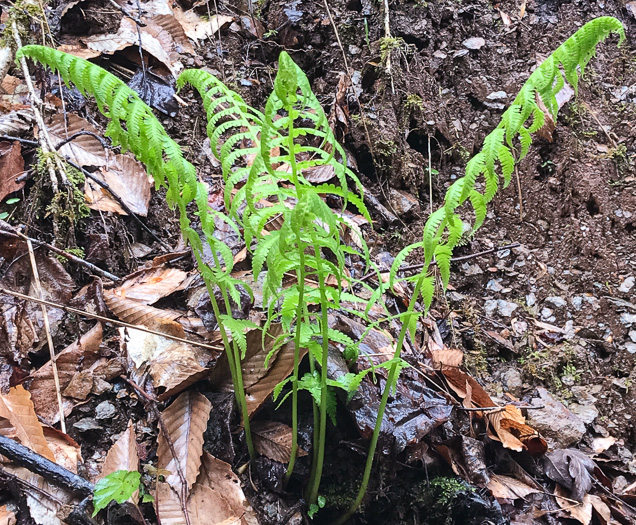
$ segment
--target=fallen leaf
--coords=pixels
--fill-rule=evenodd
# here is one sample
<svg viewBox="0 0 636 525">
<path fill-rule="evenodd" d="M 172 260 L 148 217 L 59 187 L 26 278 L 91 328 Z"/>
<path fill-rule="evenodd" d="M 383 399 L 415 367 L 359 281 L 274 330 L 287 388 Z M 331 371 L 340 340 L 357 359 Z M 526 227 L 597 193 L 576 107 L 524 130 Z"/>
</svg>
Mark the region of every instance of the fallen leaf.
<svg viewBox="0 0 636 525">
<path fill-rule="evenodd" d="M 17 141 L 14 142 L 0 141 L 0 201 L 4 200 L 6 196 L 14 192 L 18 191 L 24 187 L 24 182 L 17 183 L 15 179 L 24 172 L 24 160 L 22 156 L 20 143 Z"/>
<path fill-rule="evenodd" d="M 139 459 L 133 422 L 129 420 L 127 428 L 109 450 L 103 464 L 101 472 L 98 479 L 102 479 L 108 475 L 119 470 L 132 471 L 137 471 L 139 467 Z M 132 497 L 134 504 L 138 503 L 139 495 L 137 490 Z"/>
<path fill-rule="evenodd" d="M 589 491 L 593 484 L 593 479 L 591 475 L 596 467 L 595 463 L 588 456 L 576 449 L 559 449 L 551 452 L 545 457 L 545 472 L 548 477 L 571 492 L 570 497 L 578 502 L 582 502 L 585 496 Z"/>
<path fill-rule="evenodd" d="M 102 323 L 97 323 L 93 328 L 57 355 L 56 361 L 61 391 L 64 392 L 78 375 L 85 377 L 81 372 L 89 369 L 100 359 L 99 352 L 99 347 L 102 341 Z M 36 412 L 43 420 L 52 425 L 59 421 L 59 412 L 52 367 L 49 361 L 34 373 L 29 388 Z M 62 399 L 65 415 L 69 414 L 76 403 L 67 396 Z M 91 391 L 93 384 L 93 379 L 92 375 L 86 378 L 89 383 L 87 394 Z"/>
<path fill-rule="evenodd" d="M 530 494 L 543 492 L 540 490 L 532 487 L 514 478 L 508 476 L 493 474 L 491 477 L 487 487 L 495 498 L 500 499 L 512 500 L 519 499 L 524 499 Z"/>
<path fill-rule="evenodd" d="M 42 427 L 37 418 L 29 392 L 19 385 L 10 389 L 8 394 L 0 394 L 0 433 L 5 436 L 16 440 L 27 447 L 48 459 L 55 462 L 55 458 L 45 439 Z"/>
<path fill-rule="evenodd" d="M 177 6 L 173 10 L 174 17 L 180 24 L 183 30 L 188 37 L 193 40 L 204 40 L 207 38 L 216 38 L 218 35 L 218 31 L 223 29 L 231 24 L 233 20 L 232 16 L 216 14 L 211 16 L 208 20 L 204 20 L 192 10 L 185 11 Z"/>
<path fill-rule="evenodd" d="M 616 442 L 616 438 L 610 436 L 607 437 L 600 437 L 594 438 L 591 444 L 591 447 L 595 454 L 599 454 L 603 452 L 613 446 Z"/>
<path fill-rule="evenodd" d="M 180 290 L 184 289 L 187 283 L 188 274 L 185 272 L 176 268 L 168 268 L 162 265 L 160 266 L 140 270 L 128 276 L 124 282 L 119 287 L 106 291 L 104 295 L 112 295 L 123 298 L 132 299 L 150 305 L 156 302 L 160 299 Z"/>
<path fill-rule="evenodd" d="M 264 347 L 261 329 L 250 330 L 246 335 L 247 345 L 246 355 L 242 362 L 243 379 L 249 416 L 251 417 L 272 393 L 277 384 L 284 380 L 293 371 L 294 351 L 293 345 L 286 344 L 278 348 L 269 361 L 268 368 L 265 368 L 265 360 L 274 347 L 277 337 L 283 332 L 280 324 L 272 324 L 264 339 L 265 343 Z M 233 387 L 227 359 L 224 353 L 210 375 L 210 381 L 222 391 L 233 391 Z M 300 360 L 304 357 L 308 349 L 300 349 Z"/>
<path fill-rule="evenodd" d="M 444 348 L 440 349 L 431 349 L 431 355 L 434 368 L 440 368 L 444 366 L 449 367 L 458 367 L 462 365 L 464 353 L 459 349 Z"/>
<path fill-rule="evenodd" d="M 555 498 L 559 506 L 563 510 L 573 518 L 584 525 L 589 525 L 592 519 L 592 510 L 593 508 L 590 496 L 587 494 L 582 498 L 582 502 L 572 501 L 568 496 L 567 492 L 558 483 L 555 487 Z"/>
<path fill-rule="evenodd" d="M 67 157 L 76 164 L 83 167 L 89 166 L 96 167 L 108 165 L 105 148 L 99 140 L 95 136 L 89 135 L 79 135 L 69 142 L 59 148 L 58 152 Z M 82 132 L 89 132 L 99 136 L 100 131 L 86 120 L 73 113 L 56 113 L 47 123 L 47 131 L 51 139 L 53 146 L 57 146 L 64 141 L 76 134 Z"/>
<path fill-rule="evenodd" d="M 288 463 L 291 457 L 292 435 L 292 428 L 282 423 L 271 421 L 260 421 L 252 424 L 251 429 L 255 447 L 258 453 L 280 463 Z M 300 447 L 298 450 L 298 457 L 308 456 L 307 452 Z"/>
<path fill-rule="evenodd" d="M 203 435 L 206 430 L 211 408 L 211 404 L 209 400 L 199 393 L 188 391 L 183 393 L 166 409 L 162 413 L 165 427 L 174 448 L 177 458 L 173 457 L 165 435 L 161 432 L 159 436 L 157 456 L 158 468 L 172 472 L 166 479 L 167 484 L 174 489 L 177 493 L 181 493 L 182 483 L 178 470 L 177 461 L 181 467 L 186 484 L 186 492 L 191 489 L 198 476 L 203 450 Z"/>
</svg>

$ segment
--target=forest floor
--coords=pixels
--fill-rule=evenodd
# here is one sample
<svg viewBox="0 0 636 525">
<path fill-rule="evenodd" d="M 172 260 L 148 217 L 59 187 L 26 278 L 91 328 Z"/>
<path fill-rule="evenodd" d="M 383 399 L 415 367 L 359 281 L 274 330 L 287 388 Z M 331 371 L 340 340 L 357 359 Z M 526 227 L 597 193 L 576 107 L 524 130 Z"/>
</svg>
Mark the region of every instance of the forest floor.
<svg viewBox="0 0 636 525">
<path fill-rule="evenodd" d="M 10 14 L 15 9 L 23 43 L 47 44 L 96 62 L 139 90 L 210 189 L 210 205 L 223 208 L 221 168 L 211 151 L 199 95 L 187 88 L 175 95 L 175 77 L 183 67 L 204 67 L 238 92 L 252 107 L 263 108 L 275 77 L 279 52 L 285 49 L 306 74 L 367 193 L 372 222 L 362 227 L 374 261 L 385 265 L 405 246 L 421 239 L 423 224 L 481 145 L 535 67 L 582 25 L 597 16 L 614 16 L 624 23 L 627 39 L 619 48 L 615 36 L 600 45 L 580 84 L 579 93 L 563 106 L 550 140 L 537 138 L 509 184 L 492 202 L 484 226 L 455 250 L 449 290 L 438 293 L 407 354 L 401 393 L 407 400 L 391 415 L 394 435 L 405 437 L 401 446 L 381 446 L 369 491 L 350 524 L 636 523 L 636 172 L 636 2 L 569 0 L 388 0 L 307 0 L 247 0 L 118 2 L 125 12 L 146 22 L 142 27 L 114 7 L 115 0 L 52 0 L 44 6 L 1 2 L 4 43 L 15 50 Z M 180 524 L 182 501 L 162 482 L 169 453 L 156 445 L 167 431 L 177 444 L 186 420 L 170 420 L 179 406 L 201 425 L 199 460 L 194 474 L 199 500 L 187 501 L 191 523 L 309 524 L 303 492 L 312 455 L 302 458 L 290 485 L 283 487 L 290 414 L 286 405 L 277 410 L 267 389 L 253 418 L 260 440 L 258 460 L 249 463 L 240 420 L 220 373 L 221 352 L 192 255 L 181 238 L 177 214 L 166 205 L 164 189 L 155 191 L 141 165 L 103 150 L 106 121 L 95 104 L 42 68 L 29 63 L 36 94 L 42 97 L 45 125 L 55 145 L 82 129 L 87 132 L 58 150 L 108 184 L 135 216 L 90 178 L 83 188 L 55 193 L 45 159 L 36 155 L 43 134 L 32 113 L 32 100 L 23 71 L 11 61 L 0 95 L 0 288 L 46 299 L 55 303 L 190 339 L 193 346 L 49 306 L 47 329 L 41 305 L 7 293 L 0 296 L 0 431 L 94 482 L 109 469 L 140 470 L 148 499 L 137 507 L 113 506 L 93 519 L 108 523 L 149 523 Z M 339 403 L 336 427 L 329 426 L 326 465 L 320 492 L 326 505 L 314 516 L 317 523 L 333 524 L 354 498 L 363 469 L 372 421 L 359 398 L 357 407 Z M 0 471 L 0 524 L 60 523 L 64 504 L 77 503 L 70 493 L 6 462 Z M 522 406 L 528 432 L 518 450 L 497 429 L 496 416 L 469 411 L 472 398 L 487 394 L 496 406 Z M 395 322 L 367 335 L 368 353 L 376 355 L 394 344 Z M 226 230 L 222 239 L 233 247 L 238 277 L 254 281 L 244 246 Z M 46 333 L 51 336 L 57 359 L 65 423 L 62 428 Z M 311 403 L 306 398 L 301 413 L 301 446 L 310 452 Z M 20 233 L 80 256 L 78 264 L 33 241 L 33 253 Z M 29 424 L 42 429 L 45 444 L 28 444 Z M 361 326 L 340 315 L 341 329 L 359 338 Z M 387 305 L 394 313 L 403 309 L 404 296 L 386 295 Z M 251 319 L 260 320 L 259 304 L 246 304 Z M 546 443 L 550 452 L 531 450 L 536 441 Z M 452 364 L 457 375 L 439 371 Z M 32 277 L 32 255 L 40 276 Z"/>
</svg>

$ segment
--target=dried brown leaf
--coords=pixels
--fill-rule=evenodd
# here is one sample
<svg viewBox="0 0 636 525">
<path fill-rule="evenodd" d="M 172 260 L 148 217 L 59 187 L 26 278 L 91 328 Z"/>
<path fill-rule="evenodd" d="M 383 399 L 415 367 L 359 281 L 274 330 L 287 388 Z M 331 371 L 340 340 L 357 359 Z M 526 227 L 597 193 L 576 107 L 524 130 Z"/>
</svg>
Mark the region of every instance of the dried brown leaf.
<svg viewBox="0 0 636 525">
<path fill-rule="evenodd" d="M 263 344 L 262 330 L 258 329 L 252 330 L 246 334 L 247 344 L 247 350 L 245 358 L 242 362 L 243 379 L 249 416 L 253 415 L 273 391 L 276 385 L 287 377 L 293 369 L 293 358 L 294 352 L 293 345 L 287 344 L 277 348 L 265 369 L 265 362 L 269 354 L 273 350 L 277 337 L 283 332 L 280 324 L 272 324 Z M 227 361 L 223 354 L 212 373 L 210 379 L 221 391 L 232 391 L 233 387 Z M 301 349 L 301 359 L 306 354 L 307 349 Z"/>
<path fill-rule="evenodd" d="M 146 216 L 150 202 L 152 185 L 145 170 L 141 164 L 133 158 L 127 155 L 116 154 L 112 156 L 112 160 L 107 166 L 103 166 L 93 174 L 98 179 L 107 184 L 111 191 L 120 198 L 130 209 L 134 213 L 141 216 Z M 92 209 L 126 215 L 127 213 L 113 197 L 109 191 L 107 191 L 94 181 L 86 177 L 84 189 L 88 207 Z"/>
<path fill-rule="evenodd" d="M 558 484 L 555 487 L 555 499 L 560 508 L 570 516 L 584 525 L 590 525 L 592 518 L 592 510 L 593 508 L 590 496 L 586 494 L 581 502 L 573 501 L 570 498 L 566 489 L 565 489 Z"/>
<path fill-rule="evenodd" d="M 176 6 L 173 10 L 174 17 L 181 25 L 183 30 L 188 37 L 193 40 L 203 40 L 207 38 L 216 38 L 219 30 L 223 29 L 231 24 L 233 20 L 232 16 L 216 14 L 210 17 L 209 20 L 204 20 L 192 10 L 184 11 Z"/>
<path fill-rule="evenodd" d="M 76 164 L 83 167 L 90 166 L 98 167 L 107 165 L 108 161 L 104 147 L 100 141 L 96 137 L 89 135 L 79 135 L 69 142 L 59 148 L 58 152 L 67 157 Z M 84 131 L 93 133 L 99 136 L 100 131 L 86 120 L 75 114 L 71 113 L 57 113 L 51 118 L 47 124 L 47 130 L 54 147 L 66 140 L 75 134 Z M 110 155 L 111 159 L 115 155 Z"/>
<path fill-rule="evenodd" d="M 133 422 L 129 420 L 127 428 L 109 450 L 103 464 L 99 479 L 103 478 L 110 474 L 119 470 L 137 471 L 139 467 L 139 459 Z M 139 498 L 139 494 L 137 490 L 132 496 L 132 501 L 136 504 Z"/>
<path fill-rule="evenodd" d="M 3 141 L 0 144 L 0 201 L 4 200 L 6 196 L 23 188 L 24 182 L 17 183 L 15 179 L 24 172 L 24 160 L 22 156 L 20 143 L 17 141 L 13 142 Z"/>
<path fill-rule="evenodd" d="M 18 441 L 23 445 L 52 461 L 55 461 L 55 457 L 48 445 L 43 432 L 42 427 L 37 418 L 29 392 L 20 385 L 10 389 L 8 394 L 0 394 L 0 433 Z"/>
<path fill-rule="evenodd" d="M 99 347 L 102 341 L 102 323 L 97 323 L 91 330 L 58 354 L 56 361 L 61 390 L 64 394 L 73 381 L 78 381 L 80 377 L 86 376 L 82 372 L 91 368 L 99 359 Z M 37 414 L 45 421 L 51 425 L 59 421 L 59 413 L 52 367 L 50 361 L 33 374 L 31 383 L 29 388 Z M 69 414 L 76 402 L 68 397 L 77 392 L 77 388 L 71 388 L 63 399 L 65 415 Z M 88 376 L 87 380 L 90 386 L 86 395 L 90 392 L 93 383 L 92 377 Z M 82 399 L 86 396 L 75 395 L 78 399 Z"/>
<path fill-rule="evenodd" d="M 258 453 L 281 463 L 288 463 L 291 457 L 292 435 L 292 428 L 282 423 L 271 421 L 260 421 L 252 424 L 251 429 L 255 447 Z M 304 449 L 298 448 L 298 457 L 307 456 L 308 454 Z"/>
<path fill-rule="evenodd" d="M 540 493 L 541 491 L 526 484 L 514 478 L 508 476 L 493 474 L 487 487 L 495 498 L 500 499 L 514 500 L 517 499 L 524 499 L 529 495 L 535 493 Z"/>
<path fill-rule="evenodd" d="M 575 449 L 560 449 L 550 452 L 546 457 L 545 472 L 548 477 L 563 487 L 570 490 L 571 494 L 567 496 L 579 502 L 583 501 L 584 496 L 588 493 L 593 484 L 592 474 L 596 466 L 593 460 L 580 451 Z"/>
<path fill-rule="evenodd" d="M 460 367 L 463 361 L 463 353 L 460 349 L 446 348 L 440 349 L 431 349 L 431 355 L 434 367 L 439 368 L 444 366 L 451 367 Z"/>
<path fill-rule="evenodd" d="M 116 288 L 106 291 L 105 295 L 135 300 L 144 304 L 150 305 L 156 302 L 160 299 L 184 288 L 188 277 L 187 273 L 181 270 L 174 268 L 168 268 L 163 265 L 146 269 L 140 270 L 127 277 L 123 284 Z"/>
<path fill-rule="evenodd" d="M 158 468 L 172 472 L 165 481 L 180 494 L 182 483 L 178 471 L 179 464 L 187 485 L 187 489 L 191 488 L 198 476 L 203 450 L 203 435 L 206 429 L 211 409 L 211 404 L 209 400 L 199 393 L 188 391 L 181 394 L 162 414 L 165 426 L 177 457 L 173 457 L 165 435 L 161 432 L 159 438 L 157 455 L 158 459 Z"/>
</svg>

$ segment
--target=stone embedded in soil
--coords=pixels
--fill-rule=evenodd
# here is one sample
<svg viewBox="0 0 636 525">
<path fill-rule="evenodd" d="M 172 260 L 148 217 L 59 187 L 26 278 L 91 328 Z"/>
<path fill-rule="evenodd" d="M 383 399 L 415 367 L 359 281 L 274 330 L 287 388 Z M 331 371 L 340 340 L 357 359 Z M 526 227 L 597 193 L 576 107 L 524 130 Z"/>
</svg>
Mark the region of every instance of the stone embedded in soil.
<svg viewBox="0 0 636 525">
<path fill-rule="evenodd" d="M 496 309 L 500 316 L 506 317 L 510 317 L 512 314 L 519 306 L 515 303 L 506 301 L 501 299 L 497 300 L 492 299 L 485 301 L 484 308 L 487 314 L 488 315 L 492 315 Z"/>
<path fill-rule="evenodd" d="M 468 49 L 475 50 L 481 49 L 485 44 L 485 40 L 483 38 L 479 37 L 472 37 L 463 41 L 462 45 Z"/>
<path fill-rule="evenodd" d="M 96 419 L 101 420 L 110 419 L 114 417 L 116 413 L 116 408 L 111 402 L 107 401 L 103 401 L 96 407 L 95 411 L 95 415 Z"/>
<path fill-rule="evenodd" d="M 514 368 L 510 368 L 504 372 L 501 377 L 501 381 L 504 386 L 513 396 L 520 397 L 522 392 L 523 384 L 522 377 L 519 371 Z"/>
<path fill-rule="evenodd" d="M 636 343 L 636 330 L 631 330 L 628 334 L 632 342 Z"/>
<path fill-rule="evenodd" d="M 470 276 L 479 275 L 483 274 L 483 271 L 479 265 L 475 264 L 464 263 L 462 266 L 462 270 L 463 270 L 466 276 Z"/>
<path fill-rule="evenodd" d="M 545 303 L 547 303 L 555 307 L 556 308 L 562 308 L 566 306 L 567 304 L 566 300 L 564 298 L 556 296 L 550 296 L 545 299 Z"/>
<path fill-rule="evenodd" d="M 536 303 L 536 297 L 534 293 L 530 293 L 526 295 L 526 303 L 528 307 L 531 307 L 535 305 Z"/>
<path fill-rule="evenodd" d="M 491 93 L 486 97 L 487 99 L 488 100 L 503 100 L 507 99 L 508 95 L 505 91 L 498 91 L 496 92 Z"/>
<path fill-rule="evenodd" d="M 405 192 L 393 189 L 390 190 L 389 200 L 394 212 L 401 217 L 407 216 L 417 211 L 419 205 L 419 201 L 409 194 Z"/>
<path fill-rule="evenodd" d="M 580 441 L 586 431 L 586 427 L 584 422 L 550 394 L 546 389 L 539 387 L 537 390 L 539 394 L 539 398 L 533 398 L 531 404 L 535 406 L 543 406 L 543 408 L 528 410 L 528 424 L 537 430 L 541 435 L 545 437 L 551 448 L 565 448 Z"/>
<path fill-rule="evenodd" d="M 574 414 L 586 424 L 592 424 L 599 414 L 599 412 L 594 405 L 582 405 L 574 403 L 570 405 L 569 410 Z"/>
<path fill-rule="evenodd" d="M 621 323 L 627 326 L 631 326 L 632 324 L 636 324 L 636 314 L 623 313 L 620 315 L 620 319 Z"/>
<path fill-rule="evenodd" d="M 97 421 L 93 418 L 84 418 L 77 421 L 73 426 L 75 430 L 82 433 L 92 431 L 103 430 L 103 427 L 97 423 Z"/>
<path fill-rule="evenodd" d="M 627 293 L 634 287 L 635 281 L 635 276 L 631 276 L 626 278 L 620 286 L 619 285 L 618 291 L 625 293 Z"/>
<path fill-rule="evenodd" d="M 631 354 L 636 354 L 636 343 L 627 343 L 625 346 L 625 350 Z"/>
</svg>

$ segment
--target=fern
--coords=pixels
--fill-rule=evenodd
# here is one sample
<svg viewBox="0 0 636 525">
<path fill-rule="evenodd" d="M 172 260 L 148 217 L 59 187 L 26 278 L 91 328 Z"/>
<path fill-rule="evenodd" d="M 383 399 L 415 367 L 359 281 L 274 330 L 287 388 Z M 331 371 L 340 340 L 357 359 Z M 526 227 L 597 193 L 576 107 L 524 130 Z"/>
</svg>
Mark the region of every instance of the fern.
<svg viewBox="0 0 636 525">
<path fill-rule="evenodd" d="M 225 312 L 231 312 L 230 300 L 241 301 L 237 286 L 248 287 L 231 277 L 233 255 L 229 248 L 214 237 L 214 218 L 220 218 L 238 231 L 233 221 L 209 208 L 206 186 L 198 180 L 194 166 L 185 159 L 180 147 L 168 135 L 149 107 L 141 100 L 139 96 L 118 78 L 96 65 L 85 60 L 44 46 L 31 45 L 21 48 L 15 58 L 29 57 L 59 72 L 67 86 L 74 84 L 84 96 L 91 95 L 96 99 L 99 110 L 110 120 L 106 132 L 115 146 L 119 145 L 124 152 L 129 150 L 145 165 L 155 181 L 156 187 L 165 186 L 167 199 L 170 205 L 178 208 L 180 225 L 184 237 L 192 247 L 198 267 L 207 287 L 226 350 L 234 384 L 237 402 L 242 409 L 247 443 L 253 457 L 254 451 L 251 439 L 240 366 L 241 354 L 245 354 L 243 326 L 223 313 L 215 297 L 215 287 L 220 288 Z M 192 226 L 185 208 L 194 201 L 201 228 L 200 235 Z M 204 244 L 210 249 L 214 262 L 213 266 L 207 265 Z M 226 332 L 229 328 L 234 337 L 231 342 Z M 230 323 L 227 328 L 224 323 Z"/>
</svg>

